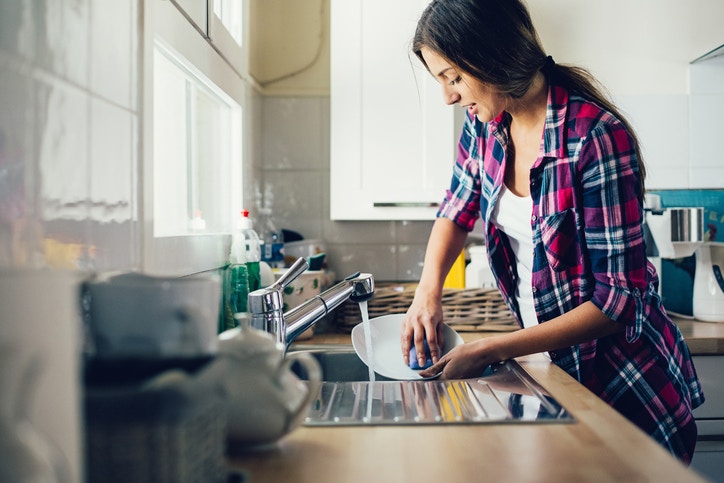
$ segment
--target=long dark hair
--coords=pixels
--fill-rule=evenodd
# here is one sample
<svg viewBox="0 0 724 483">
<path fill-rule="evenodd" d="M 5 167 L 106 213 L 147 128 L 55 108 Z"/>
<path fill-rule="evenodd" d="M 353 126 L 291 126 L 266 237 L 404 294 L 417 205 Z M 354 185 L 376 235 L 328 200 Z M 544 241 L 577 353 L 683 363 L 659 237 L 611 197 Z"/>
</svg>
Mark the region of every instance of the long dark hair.
<svg viewBox="0 0 724 483">
<path fill-rule="evenodd" d="M 641 187 L 640 198 L 644 196 L 645 168 L 637 136 L 631 125 L 611 101 L 598 81 L 584 67 L 556 64 L 545 53 L 526 6 L 521 0 L 433 0 L 422 14 L 412 41 L 412 50 L 425 66 L 420 49 L 426 47 L 438 53 L 463 71 L 511 98 L 520 98 L 528 91 L 538 71 L 542 70 L 550 80 L 609 111 L 625 125 L 632 139 L 638 158 Z"/>
</svg>

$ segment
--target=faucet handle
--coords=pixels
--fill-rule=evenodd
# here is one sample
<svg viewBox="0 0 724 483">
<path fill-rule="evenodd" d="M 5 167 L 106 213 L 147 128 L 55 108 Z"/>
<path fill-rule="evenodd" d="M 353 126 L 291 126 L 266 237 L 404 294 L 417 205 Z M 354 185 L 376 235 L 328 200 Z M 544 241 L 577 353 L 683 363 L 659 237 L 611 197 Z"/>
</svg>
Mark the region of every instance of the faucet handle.
<svg viewBox="0 0 724 483">
<path fill-rule="evenodd" d="M 283 289 L 291 283 L 295 279 L 305 271 L 306 271 L 309 266 L 307 260 L 303 257 L 299 257 L 285 273 L 271 286 L 268 288 L 276 288 Z"/>
<path fill-rule="evenodd" d="M 297 260 L 275 283 L 265 288 L 261 288 L 248 294 L 248 302 L 249 312 L 256 315 L 265 314 L 269 314 L 283 309 L 283 290 L 288 285 L 308 268 L 307 260 L 302 257 Z"/>
</svg>

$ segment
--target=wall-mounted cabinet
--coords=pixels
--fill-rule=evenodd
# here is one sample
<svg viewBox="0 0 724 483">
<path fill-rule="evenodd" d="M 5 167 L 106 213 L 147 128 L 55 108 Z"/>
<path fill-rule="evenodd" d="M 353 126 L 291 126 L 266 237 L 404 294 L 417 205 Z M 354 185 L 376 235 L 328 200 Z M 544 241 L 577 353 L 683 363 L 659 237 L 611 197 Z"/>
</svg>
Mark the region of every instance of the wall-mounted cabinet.
<svg viewBox="0 0 724 483">
<path fill-rule="evenodd" d="M 410 44 L 418 19 L 429 0 L 331 0 L 331 109 L 330 194 L 331 218 L 335 220 L 432 220 L 450 180 L 457 135 L 455 109 L 444 104 L 440 87 L 410 50 Z"/>
</svg>

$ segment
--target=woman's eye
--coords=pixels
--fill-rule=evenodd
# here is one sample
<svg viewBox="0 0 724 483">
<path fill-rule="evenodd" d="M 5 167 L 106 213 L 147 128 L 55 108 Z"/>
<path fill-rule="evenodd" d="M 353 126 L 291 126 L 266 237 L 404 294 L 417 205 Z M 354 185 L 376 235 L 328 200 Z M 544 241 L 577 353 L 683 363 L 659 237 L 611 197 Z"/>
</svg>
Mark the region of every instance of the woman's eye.
<svg viewBox="0 0 724 483">
<path fill-rule="evenodd" d="M 457 77 L 451 81 L 450 81 L 449 85 L 453 86 L 457 84 L 461 81 L 461 77 L 459 76 Z"/>
</svg>

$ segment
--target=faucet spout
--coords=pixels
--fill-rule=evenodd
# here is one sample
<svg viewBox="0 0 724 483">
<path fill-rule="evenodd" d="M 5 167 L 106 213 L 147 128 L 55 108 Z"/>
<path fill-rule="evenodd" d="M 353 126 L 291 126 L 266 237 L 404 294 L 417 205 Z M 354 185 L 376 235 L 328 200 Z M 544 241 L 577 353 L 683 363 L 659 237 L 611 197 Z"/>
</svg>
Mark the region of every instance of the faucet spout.
<svg viewBox="0 0 724 483">
<path fill-rule="evenodd" d="M 374 294 L 374 277 L 368 273 L 355 273 L 322 293 L 283 313 L 282 293 L 285 287 L 308 268 L 308 262 L 303 258 L 299 258 L 281 278 L 274 285 L 249 293 L 249 309 L 252 315 L 251 322 L 252 327 L 272 333 L 280 344 L 286 349 L 299 335 L 311 327 L 323 317 L 348 300 L 362 302 L 370 299 Z"/>
<path fill-rule="evenodd" d="M 311 327 L 323 317 L 349 299 L 355 302 L 362 302 L 370 299 L 374 293 L 374 280 L 372 274 L 359 272 L 350 276 L 321 294 L 284 313 L 286 328 L 286 341 L 287 345 L 291 344 L 299 335 Z"/>
</svg>

